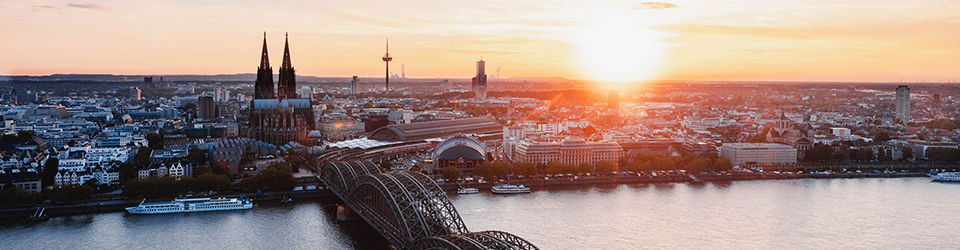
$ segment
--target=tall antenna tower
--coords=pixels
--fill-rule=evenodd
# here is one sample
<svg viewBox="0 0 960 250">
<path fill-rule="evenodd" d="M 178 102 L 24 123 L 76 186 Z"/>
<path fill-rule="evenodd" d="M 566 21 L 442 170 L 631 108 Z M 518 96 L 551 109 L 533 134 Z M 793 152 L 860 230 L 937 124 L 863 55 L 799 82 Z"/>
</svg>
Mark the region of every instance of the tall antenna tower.
<svg viewBox="0 0 960 250">
<path fill-rule="evenodd" d="M 401 78 L 405 78 L 405 62 L 402 62 L 401 69 Z"/>
<path fill-rule="evenodd" d="M 389 51 L 389 41 L 387 38 L 386 47 L 386 53 L 382 58 L 386 65 L 386 76 L 385 81 L 386 93 L 389 93 L 389 79 L 390 75 L 389 66 L 389 62 L 391 62 L 393 58 L 390 56 Z"/>
<path fill-rule="evenodd" d="M 502 64 L 498 66 L 496 70 L 497 74 L 496 72 L 496 78 L 499 79 L 500 79 L 500 70 L 502 66 Z"/>
</svg>

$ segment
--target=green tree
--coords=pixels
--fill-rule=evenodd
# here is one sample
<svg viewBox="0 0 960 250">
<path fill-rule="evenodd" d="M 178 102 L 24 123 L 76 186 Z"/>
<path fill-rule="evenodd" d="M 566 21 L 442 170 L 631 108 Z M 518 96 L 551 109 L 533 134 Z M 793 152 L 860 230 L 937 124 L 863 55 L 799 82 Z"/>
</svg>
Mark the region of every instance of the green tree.
<svg viewBox="0 0 960 250">
<path fill-rule="evenodd" d="M 677 169 L 677 165 L 675 161 L 673 159 L 666 157 L 658 157 L 651 161 L 651 163 L 654 169 L 661 170 L 673 170 Z"/>
<path fill-rule="evenodd" d="M 270 166 L 253 177 L 244 178 L 239 184 L 241 188 L 251 190 L 287 191 L 292 190 L 296 183 L 290 170 L 289 167 L 284 167 L 278 164 Z"/>
<path fill-rule="evenodd" d="M 147 147 L 139 147 L 136 154 L 131 162 L 135 167 L 139 168 L 148 167 L 151 161 L 150 159 L 150 155 L 152 150 Z"/>
<path fill-rule="evenodd" d="M 43 197 L 39 194 L 31 193 L 15 185 L 13 185 L 11 181 L 7 181 L 0 192 L 0 207 L 6 207 L 27 205 L 39 203 L 43 201 Z"/>
<path fill-rule="evenodd" d="M 452 166 L 449 166 L 444 168 L 440 171 L 444 179 L 451 181 L 457 181 L 460 175 L 460 171 L 456 168 Z"/>
<path fill-rule="evenodd" d="M 199 176 L 205 174 L 212 173 L 212 170 L 206 165 L 200 165 L 194 169 L 194 176 Z"/>
<path fill-rule="evenodd" d="M 903 147 L 901 153 L 901 159 L 906 160 L 911 160 L 914 156 L 914 151 L 912 147 Z"/>
<path fill-rule="evenodd" d="M 577 172 L 582 173 L 591 173 L 593 169 L 593 165 L 590 165 L 592 164 L 585 162 L 581 162 L 577 167 Z M 600 172 L 599 170 L 596 172 Z"/>
<path fill-rule="evenodd" d="M 214 191 L 218 192 L 230 190 L 231 184 L 230 179 L 224 175 L 218 175 L 210 173 L 197 176 L 194 180 L 195 181 L 194 186 L 192 190 L 200 192 L 209 191 Z"/>
<path fill-rule="evenodd" d="M 711 165 L 709 164 L 707 159 L 698 157 L 688 164 L 687 163 L 686 170 L 689 172 L 694 173 L 698 173 L 706 171 L 706 169 Z"/>
<path fill-rule="evenodd" d="M 362 107 L 364 108 L 362 109 L 368 109 L 376 107 L 371 103 L 364 103 Z"/>
<path fill-rule="evenodd" d="M 627 167 L 628 171 L 638 172 L 636 173 L 651 171 L 656 170 L 652 163 L 649 161 L 635 161 L 633 164 Z"/>
<path fill-rule="evenodd" d="M 619 170 L 617 166 L 617 165 L 612 162 L 608 161 L 599 161 L 595 166 L 595 171 L 598 173 L 603 173 L 618 172 Z"/>
<path fill-rule="evenodd" d="M 891 139 L 889 134 L 885 129 L 881 128 L 875 128 L 873 132 L 874 140 L 877 141 L 882 142 L 887 141 Z"/>
<path fill-rule="evenodd" d="M 44 165 L 43 171 L 41 177 L 41 182 L 43 187 L 52 186 L 55 184 L 55 178 L 58 171 L 59 163 L 59 158 L 48 158 Z"/>
<path fill-rule="evenodd" d="M 728 171 L 732 170 L 734 166 L 729 158 L 723 157 L 719 157 L 714 162 L 712 166 L 712 169 L 716 171 Z"/>
<path fill-rule="evenodd" d="M 529 162 L 520 162 L 515 164 L 514 165 L 514 166 L 517 170 L 519 175 L 524 175 L 528 176 L 537 174 L 538 170 L 535 163 Z"/>
<path fill-rule="evenodd" d="M 148 143 L 150 149 L 163 149 L 164 147 L 164 142 L 163 138 L 160 134 L 156 133 L 148 133 L 146 136 Z"/>
<path fill-rule="evenodd" d="M 32 130 L 21 130 L 17 132 L 17 137 L 19 141 L 27 141 L 33 139 L 34 135 L 35 137 L 35 132 Z"/>
<path fill-rule="evenodd" d="M 939 128 L 947 130 L 955 130 L 958 128 L 958 124 L 951 120 L 943 120 L 940 125 Z"/>
<path fill-rule="evenodd" d="M 198 147 L 194 147 L 190 149 L 188 154 L 185 158 L 185 159 L 197 162 L 199 164 L 204 165 L 209 164 L 207 159 L 206 152 Z"/>
<path fill-rule="evenodd" d="M 834 148 L 830 145 L 818 144 L 804 152 L 804 161 L 811 162 L 820 162 L 831 161 L 835 160 L 834 152 Z"/>
<path fill-rule="evenodd" d="M 960 159 L 960 149 L 954 148 L 947 148 L 936 147 L 932 148 L 927 148 L 924 153 L 925 157 L 931 161 L 941 162 L 953 164 L 958 162 Z"/>
<path fill-rule="evenodd" d="M 552 175 L 559 174 L 563 174 L 567 173 L 566 168 L 567 168 L 566 164 L 561 163 L 559 162 L 551 161 L 546 164 L 545 172 Z"/>
<path fill-rule="evenodd" d="M 863 137 L 868 137 L 862 130 L 858 130 L 853 133 L 853 135 L 855 135 Z"/>
</svg>

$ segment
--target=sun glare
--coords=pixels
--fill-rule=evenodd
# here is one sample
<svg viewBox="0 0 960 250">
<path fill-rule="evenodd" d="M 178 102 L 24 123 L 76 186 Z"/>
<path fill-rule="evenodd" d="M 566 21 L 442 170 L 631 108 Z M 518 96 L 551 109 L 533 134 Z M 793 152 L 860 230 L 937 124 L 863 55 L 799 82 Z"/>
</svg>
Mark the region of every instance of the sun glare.
<svg viewBox="0 0 960 250">
<path fill-rule="evenodd" d="M 662 40 L 670 34 L 652 29 L 639 24 L 637 20 L 621 17 L 607 17 L 593 20 L 591 24 L 585 26 L 578 36 L 578 42 L 580 62 L 585 75 L 608 85 L 615 85 L 619 89 L 623 89 L 628 84 L 651 79 L 660 69 L 662 56 L 667 46 Z"/>
</svg>

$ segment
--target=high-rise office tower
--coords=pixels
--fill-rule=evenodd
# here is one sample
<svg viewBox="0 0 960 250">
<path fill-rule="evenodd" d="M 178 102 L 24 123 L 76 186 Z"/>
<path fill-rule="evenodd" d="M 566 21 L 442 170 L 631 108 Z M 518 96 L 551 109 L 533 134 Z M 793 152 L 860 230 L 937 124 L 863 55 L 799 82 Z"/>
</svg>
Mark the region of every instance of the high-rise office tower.
<svg viewBox="0 0 960 250">
<path fill-rule="evenodd" d="M 197 113 L 198 117 L 196 118 L 205 119 L 212 119 L 216 118 L 216 107 L 214 103 L 214 97 L 208 96 L 202 96 L 198 98 L 198 109 Z"/>
<path fill-rule="evenodd" d="M 350 90 L 350 94 L 357 94 L 358 92 L 358 76 L 353 76 L 353 80 L 351 82 Z"/>
<path fill-rule="evenodd" d="M 137 87 L 133 87 L 130 94 L 132 99 L 137 100 L 137 101 L 141 100 L 141 89 L 140 89 Z"/>
<path fill-rule="evenodd" d="M 941 98 L 940 94 L 934 94 L 933 99 L 931 105 L 932 110 L 934 113 L 934 118 L 938 118 L 941 111 L 942 106 L 941 103 Z"/>
<path fill-rule="evenodd" d="M 486 100 L 487 96 L 487 77 L 485 73 L 485 63 L 482 59 L 479 61 L 477 61 L 477 69 L 476 76 L 472 80 L 472 87 L 475 94 L 475 101 L 480 102 Z"/>
<path fill-rule="evenodd" d="M 619 95 L 618 91 L 612 90 L 609 92 L 608 99 L 608 109 L 613 110 L 619 110 Z"/>
<path fill-rule="evenodd" d="M 899 85 L 896 90 L 895 118 L 901 120 L 905 125 L 910 119 L 910 88 L 906 85 Z"/>
</svg>

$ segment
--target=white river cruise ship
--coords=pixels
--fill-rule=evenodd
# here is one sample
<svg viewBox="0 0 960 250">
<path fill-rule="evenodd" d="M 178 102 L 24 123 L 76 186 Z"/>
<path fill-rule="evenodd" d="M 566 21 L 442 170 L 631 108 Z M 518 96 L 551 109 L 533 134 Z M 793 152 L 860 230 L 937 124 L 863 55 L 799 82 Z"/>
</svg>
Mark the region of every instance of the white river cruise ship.
<svg viewBox="0 0 960 250">
<path fill-rule="evenodd" d="M 252 209 L 253 205 L 252 200 L 246 197 L 238 198 L 220 198 L 216 199 L 206 198 L 195 198 L 175 199 L 169 202 L 142 203 L 135 207 L 129 207 L 125 209 L 132 214 L 155 214 L 174 213 L 193 212 L 212 211 L 233 210 Z"/>
</svg>

